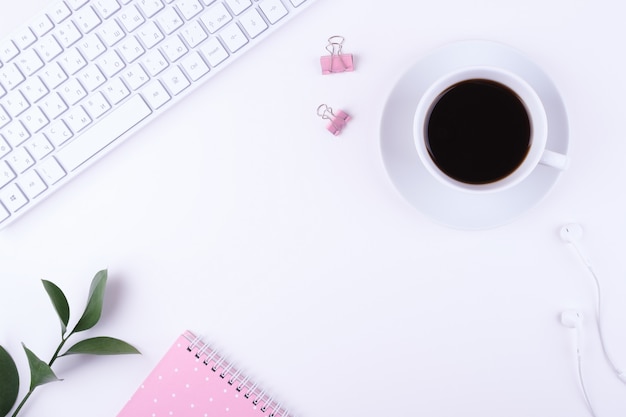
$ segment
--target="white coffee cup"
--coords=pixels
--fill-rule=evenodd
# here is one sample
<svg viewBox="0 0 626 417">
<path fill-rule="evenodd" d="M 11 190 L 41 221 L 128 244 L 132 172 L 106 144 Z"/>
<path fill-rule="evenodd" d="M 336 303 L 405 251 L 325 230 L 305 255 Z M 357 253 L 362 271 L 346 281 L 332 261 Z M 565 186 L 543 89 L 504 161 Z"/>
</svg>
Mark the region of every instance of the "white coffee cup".
<svg viewBox="0 0 626 417">
<path fill-rule="evenodd" d="M 479 66 L 466 68 L 445 74 L 439 78 L 426 89 L 419 102 L 414 117 L 414 136 L 415 144 L 420 160 L 431 175 L 448 186 L 467 192 L 491 192 L 500 191 L 515 186 L 529 176 L 539 164 L 548 166 L 552 169 L 563 170 L 568 166 L 568 156 L 546 149 L 548 130 L 548 123 L 545 108 L 540 98 L 533 88 L 523 79 L 514 73 L 498 67 Z M 431 116 L 436 109 L 442 97 L 459 86 L 474 83 L 486 83 L 499 89 L 512 93 L 511 96 L 516 96 L 526 113 L 529 126 L 527 151 L 525 157 L 521 154 L 519 164 L 511 167 L 510 171 L 500 177 L 477 182 L 450 175 L 450 171 L 446 172 L 435 162 L 428 132 L 428 128 Z M 458 126 L 452 126 L 459 136 L 463 136 L 463 129 L 458 129 Z M 449 124 L 454 124 L 456 118 L 452 113 Z M 450 142 L 458 143 L 460 137 Z M 506 143 L 500 141 L 498 146 Z M 501 140 L 507 140 L 506 136 Z"/>
</svg>

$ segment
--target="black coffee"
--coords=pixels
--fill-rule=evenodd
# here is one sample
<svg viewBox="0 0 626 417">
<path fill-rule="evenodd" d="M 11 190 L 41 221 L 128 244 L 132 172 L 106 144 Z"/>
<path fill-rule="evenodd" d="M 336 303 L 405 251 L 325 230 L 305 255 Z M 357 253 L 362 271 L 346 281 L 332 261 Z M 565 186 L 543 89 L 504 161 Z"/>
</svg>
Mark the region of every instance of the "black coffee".
<svg viewBox="0 0 626 417">
<path fill-rule="evenodd" d="M 518 95 L 511 89 L 503 85 L 489 80 L 471 79 L 455 84 L 440 95 L 435 101 L 427 118 L 426 131 L 426 145 L 433 161 L 447 175 L 459 181 L 470 184 L 485 184 L 497 181 L 509 175 L 519 167 L 527 155 L 531 139 L 531 124 L 525 107 Z"/>
</svg>

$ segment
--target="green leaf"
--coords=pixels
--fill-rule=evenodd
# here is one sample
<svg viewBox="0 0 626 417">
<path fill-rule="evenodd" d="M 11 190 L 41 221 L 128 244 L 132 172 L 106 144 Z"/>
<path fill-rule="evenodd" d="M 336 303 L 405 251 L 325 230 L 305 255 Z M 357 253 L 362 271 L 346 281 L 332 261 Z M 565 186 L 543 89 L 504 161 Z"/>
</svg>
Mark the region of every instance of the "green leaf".
<svg viewBox="0 0 626 417">
<path fill-rule="evenodd" d="M 105 289 L 107 278 L 107 270 L 101 270 L 94 277 L 91 284 L 90 291 L 87 304 L 82 316 L 73 331 L 73 332 L 80 332 L 91 328 L 97 324 L 101 316 Z"/>
<path fill-rule="evenodd" d="M 121 340 L 109 337 L 96 337 L 81 341 L 70 347 L 64 355 L 81 354 L 104 355 L 140 354 L 140 353 L 136 348 Z"/>
<path fill-rule="evenodd" d="M 62 335 L 65 334 L 70 317 L 70 308 L 66 297 L 62 291 L 58 286 L 51 282 L 46 280 L 42 280 L 45 289 L 48 294 L 57 313 L 60 319 L 61 323 L 62 331 Z"/>
<path fill-rule="evenodd" d="M 8 415 L 9 412 L 15 404 L 19 391 L 19 374 L 15 363 L 9 353 L 0 345 L 0 416 Z"/>
<path fill-rule="evenodd" d="M 37 387 L 51 382 L 60 381 L 56 376 L 48 364 L 47 364 L 41 360 L 31 351 L 24 345 L 23 346 L 25 351 L 28 359 L 30 370 L 31 377 L 30 386 L 31 391 Z"/>
</svg>

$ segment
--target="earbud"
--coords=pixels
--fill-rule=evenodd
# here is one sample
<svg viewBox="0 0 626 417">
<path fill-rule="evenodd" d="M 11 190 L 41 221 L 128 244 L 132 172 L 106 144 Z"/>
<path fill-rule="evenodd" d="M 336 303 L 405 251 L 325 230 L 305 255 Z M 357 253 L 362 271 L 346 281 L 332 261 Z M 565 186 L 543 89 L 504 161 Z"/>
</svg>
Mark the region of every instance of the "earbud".
<svg viewBox="0 0 626 417">
<path fill-rule="evenodd" d="M 561 313 L 561 321 L 562 325 L 570 329 L 576 330 L 575 335 L 575 348 L 578 374 L 578 378 L 587 407 L 592 417 L 596 416 L 594 409 L 589 397 L 585 384 L 582 363 L 581 341 L 582 331 L 582 313 L 575 310 L 566 310 Z"/>
<path fill-rule="evenodd" d="M 573 329 L 581 329 L 582 325 L 582 320 L 583 316 L 579 311 L 571 310 L 566 310 L 561 313 L 561 324 L 566 327 Z"/>
<path fill-rule="evenodd" d="M 560 235 L 561 239 L 568 243 L 574 243 L 579 242 L 582 237 L 583 231 L 582 227 L 576 223 L 571 223 L 563 226 L 560 231 Z"/>
<path fill-rule="evenodd" d="M 563 226 L 560 231 L 560 236 L 563 241 L 572 245 L 574 248 L 577 254 L 583 262 L 588 268 L 592 268 L 589 260 L 580 247 L 580 243 L 583 234 L 583 230 L 580 224 L 576 223 L 570 223 Z"/>
</svg>

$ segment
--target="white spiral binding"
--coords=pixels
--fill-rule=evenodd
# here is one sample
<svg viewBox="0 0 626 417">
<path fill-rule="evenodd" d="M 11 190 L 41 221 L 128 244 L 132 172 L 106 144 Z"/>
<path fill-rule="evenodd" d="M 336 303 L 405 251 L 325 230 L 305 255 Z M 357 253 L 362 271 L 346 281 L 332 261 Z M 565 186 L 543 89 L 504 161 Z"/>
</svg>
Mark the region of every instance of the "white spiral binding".
<svg viewBox="0 0 626 417">
<path fill-rule="evenodd" d="M 236 373 L 228 380 L 228 384 L 232 386 L 234 384 L 241 373 L 241 371 L 240 370 L 236 370 Z"/>
<path fill-rule="evenodd" d="M 246 376 L 230 361 L 223 356 L 216 350 L 202 340 L 202 337 L 193 335 L 191 332 L 186 332 L 185 336 L 190 343 L 186 350 L 193 353 L 195 349 L 194 356 L 199 359 L 203 359 L 201 362 L 215 372 L 230 385 L 235 386 L 238 392 L 244 392 L 244 398 L 249 399 L 254 398 L 250 401 L 254 406 L 261 405 L 258 409 L 261 416 L 266 415 L 269 417 L 293 417 L 290 412 L 258 386 L 258 384 L 252 381 Z M 266 414 L 269 409 L 271 412 Z M 232 376 L 229 372 L 233 372 Z"/>
</svg>

